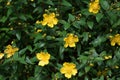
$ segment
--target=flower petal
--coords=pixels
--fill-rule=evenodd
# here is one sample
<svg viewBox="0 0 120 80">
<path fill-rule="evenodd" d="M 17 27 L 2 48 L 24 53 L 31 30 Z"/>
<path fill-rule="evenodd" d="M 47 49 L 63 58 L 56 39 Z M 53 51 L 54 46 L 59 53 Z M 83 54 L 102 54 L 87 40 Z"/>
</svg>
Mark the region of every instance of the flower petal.
<svg viewBox="0 0 120 80">
<path fill-rule="evenodd" d="M 66 75 L 65 73 L 65 77 L 69 79 L 69 77 L 70 79 L 72 75 L 67 73 Z"/>
</svg>

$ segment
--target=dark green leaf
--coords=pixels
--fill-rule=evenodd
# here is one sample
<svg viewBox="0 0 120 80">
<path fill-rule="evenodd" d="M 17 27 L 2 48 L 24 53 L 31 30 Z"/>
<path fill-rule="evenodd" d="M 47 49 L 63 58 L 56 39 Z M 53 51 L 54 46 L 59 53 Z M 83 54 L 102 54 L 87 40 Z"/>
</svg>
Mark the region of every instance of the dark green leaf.
<svg viewBox="0 0 120 80">
<path fill-rule="evenodd" d="M 101 0 L 100 3 L 101 1 L 101 5 L 104 10 L 108 10 L 110 6 L 109 5 L 107 1 L 105 0 Z"/>
<path fill-rule="evenodd" d="M 72 6 L 69 2 L 65 0 L 61 0 L 63 1 L 62 4 L 62 5 L 70 7 Z"/>
<path fill-rule="evenodd" d="M 93 27 L 93 23 L 94 25 L 93 21 L 87 21 L 87 24 L 90 29 L 94 28 Z"/>
<path fill-rule="evenodd" d="M 97 14 L 96 15 L 96 19 L 98 23 L 101 19 L 102 19 L 104 15 L 100 13 L 99 13 Z"/>
</svg>

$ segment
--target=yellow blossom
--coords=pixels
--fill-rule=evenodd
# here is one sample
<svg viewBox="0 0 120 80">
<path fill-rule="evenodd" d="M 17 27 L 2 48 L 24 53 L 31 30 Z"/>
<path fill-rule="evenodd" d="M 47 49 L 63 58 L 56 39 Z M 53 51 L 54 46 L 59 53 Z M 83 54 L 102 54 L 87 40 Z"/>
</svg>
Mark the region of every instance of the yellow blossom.
<svg viewBox="0 0 120 80">
<path fill-rule="evenodd" d="M 8 1 L 6 5 L 10 5 L 10 1 L 9 3 Z"/>
<path fill-rule="evenodd" d="M 115 69 L 119 69 L 119 66 L 115 65 L 117 66 L 114 66 Z"/>
<path fill-rule="evenodd" d="M 43 18 L 44 18 L 42 22 L 41 20 L 41 24 L 44 26 L 47 25 L 51 28 L 53 28 L 55 24 L 56 25 L 58 23 L 58 19 L 56 17 L 55 13 L 50 13 L 48 14 L 43 14 Z"/>
<path fill-rule="evenodd" d="M 47 65 L 49 63 L 50 55 L 48 52 L 39 52 L 41 53 L 37 53 L 36 56 L 38 60 L 40 60 L 38 64 L 38 65 L 43 66 Z"/>
<path fill-rule="evenodd" d="M 104 56 L 104 59 L 107 60 L 110 58 L 108 56 Z"/>
<path fill-rule="evenodd" d="M 14 56 L 15 52 L 19 50 L 19 49 L 10 45 L 6 46 L 6 49 L 4 51 L 4 52 L 7 56 L 7 58 L 10 58 L 13 54 Z"/>
<path fill-rule="evenodd" d="M 76 46 L 75 43 L 79 41 L 78 37 L 75 35 L 71 33 L 72 34 L 68 34 L 68 36 L 64 38 L 65 44 L 64 46 L 65 48 L 69 46 L 70 47 L 75 47 Z"/>
<path fill-rule="evenodd" d="M 34 0 L 31 0 L 32 3 Z"/>
<path fill-rule="evenodd" d="M 46 37 L 47 34 L 45 32 L 42 36 L 43 38 Z"/>
<path fill-rule="evenodd" d="M 104 56 L 104 59 L 107 60 L 112 58 L 112 56 L 110 55 L 108 56 Z"/>
<path fill-rule="evenodd" d="M 42 29 L 37 29 L 37 33 L 42 32 Z"/>
<path fill-rule="evenodd" d="M 4 56 L 4 54 L 2 53 L 0 53 L 0 58 L 1 60 Z"/>
<path fill-rule="evenodd" d="M 13 30 L 13 27 L 11 27 L 10 30 Z"/>
<path fill-rule="evenodd" d="M 93 67 L 95 65 L 92 63 L 90 63 L 89 66 Z"/>
<path fill-rule="evenodd" d="M 120 47 L 120 34 L 116 34 L 115 36 L 110 36 L 111 46 L 115 46 L 115 44 L 118 44 Z"/>
<path fill-rule="evenodd" d="M 66 62 L 62 64 L 64 65 L 63 66 L 60 70 L 61 73 L 65 75 L 65 77 L 69 79 L 70 78 L 71 78 L 73 74 L 74 77 L 77 73 L 76 65 L 73 63 Z"/>
<path fill-rule="evenodd" d="M 91 12 L 95 14 L 99 12 L 100 9 L 99 0 L 94 0 L 96 1 L 91 1 L 93 2 L 89 3 L 89 12 Z"/>
<path fill-rule="evenodd" d="M 36 23 L 37 24 L 41 24 L 41 21 L 37 20 Z"/>
</svg>

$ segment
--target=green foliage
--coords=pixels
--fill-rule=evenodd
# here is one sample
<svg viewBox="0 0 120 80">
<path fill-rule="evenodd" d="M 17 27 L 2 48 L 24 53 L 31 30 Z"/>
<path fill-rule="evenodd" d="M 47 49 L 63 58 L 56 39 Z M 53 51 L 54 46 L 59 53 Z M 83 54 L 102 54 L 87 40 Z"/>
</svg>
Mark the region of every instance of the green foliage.
<svg viewBox="0 0 120 80">
<path fill-rule="evenodd" d="M 68 80 L 64 76 L 60 71 L 61 66 L 65 62 L 71 62 L 76 64 L 77 71 L 76 75 L 71 77 L 69 80 L 120 80 L 120 49 L 119 45 L 111 46 L 111 42 L 109 36 L 113 36 L 116 34 L 120 34 L 120 0 L 100 0 L 100 10 L 97 14 L 89 13 L 89 6 L 90 0 L 0 0 L 0 53 L 4 53 L 6 46 L 10 44 L 19 48 L 19 49 L 11 58 L 6 58 L 6 54 L 0 61 L 0 80 L 45 80 L 43 79 L 50 80 Z M 42 24 L 36 24 L 37 20 L 43 21 L 43 14 L 51 12 L 56 13 L 58 21 L 57 25 L 52 28 L 48 27 L 47 25 L 43 26 Z M 38 59 L 36 58 L 36 54 L 42 51 L 47 51 L 51 56 L 48 64 L 43 67 L 38 65 Z M 67 47 L 66 49 L 64 46 L 65 42 L 64 39 L 70 32 L 78 36 L 79 40 L 74 48 Z M 36 32 L 41 28 L 42 32 Z M 106 59 L 109 55 L 111 58 Z"/>
</svg>

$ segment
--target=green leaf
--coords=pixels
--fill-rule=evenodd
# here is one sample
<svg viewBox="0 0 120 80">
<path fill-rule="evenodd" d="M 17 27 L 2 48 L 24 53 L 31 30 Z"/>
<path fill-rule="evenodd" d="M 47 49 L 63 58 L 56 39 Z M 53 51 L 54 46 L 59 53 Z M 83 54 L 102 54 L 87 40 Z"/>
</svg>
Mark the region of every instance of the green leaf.
<svg viewBox="0 0 120 80">
<path fill-rule="evenodd" d="M 90 69 L 91 67 L 90 66 L 86 66 L 85 69 L 86 74 Z"/>
<path fill-rule="evenodd" d="M 97 62 L 105 60 L 101 57 L 96 57 L 94 60 Z"/>
<path fill-rule="evenodd" d="M 28 50 L 32 52 L 32 48 L 29 44 L 27 47 Z"/>
<path fill-rule="evenodd" d="M 19 14 L 19 18 L 25 21 L 27 20 L 24 14 L 21 14 L 20 16 Z"/>
<path fill-rule="evenodd" d="M 68 14 L 69 17 L 68 20 L 69 23 L 74 21 L 75 20 L 75 16 L 71 15 L 73 14 Z"/>
<path fill-rule="evenodd" d="M 84 80 L 89 80 L 87 76 L 86 76 Z"/>
<path fill-rule="evenodd" d="M 15 52 L 14 56 L 13 54 L 13 59 L 16 60 L 18 60 L 19 57 L 18 52 Z"/>
<path fill-rule="evenodd" d="M 0 22 L 5 23 L 5 22 L 7 19 L 6 15 L 5 17 L 4 15 L 0 20 Z"/>
<path fill-rule="evenodd" d="M 93 27 L 93 24 L 95 24 L 91 21 L 87 21 L 87 24 L 90 29 L 94 28 Z"/>
<path fill-rule="evenodd" d="M 102 42 L 106 41 L 106 37 L 104 36 L 98 36 L 92 43 L 94 46 L 95 47 L 102 44 Z"/>
<path fill-rule="evenodd" d="M 64 2 L 60 3 L 65 6 L 69 7 L 73 6 L 67 1 L 65 0 L 61 0 Z"/>
<path fill-rule="evenodd" d="M 108 10 L 110 6 L 109 5 L 107 1 L 105 0 L 101 0 L 100 3 L 102 7 L 104 10 Z"/>
<path fill-rule="evenodd" d="M 30 64 L 34 64 L 33 63 L 29 58 L 30 57 L 26 57 L 26 62 Z"/>
<path fill-rule="evenodd" d="M 89 9 L 83 9 L 82 8 L 81 13 L 87 17 L 92 14 L 87 10 Z"/>
<path fill-rule="evenodd" d="M 63 46 L 60 46 L 59 51 L 60 58 L 63 60 L 64 56 L 63 58 L 63 53 L 65 49 Z"/>
<path fill-rule="evenodd" d="M 85 18 L 81 18 L 79 22 L 81 24 L 79 25 L 85 26 L 86 24 L 86 19 Z"/>
<path fill-rule="evenodd" d="M 0 75 L 0 80 L 6 80 L 4 76 Z"/>
<path fill-rule="evenodd" d="M 7 13 L 7 17 L 9 17 L 12 12 L 12 9 L 10 9 L 12 8 L 8 9 Z"/>
<path fill-rule="evenodd" d="M 70 24 L 64 20 L 63 20 L 58 21 L 62 24 L 63 24 L 64 31 L 65 30 L 67 30 L 70 26 Z"/>
<path fill-rule="evenodd" d="M 30 59 L 30 61 L 34 63 L 34 62 L 38 61 L 36 57 L 36 56 Z"/>
<path fill-rule="evenodd" d="M 33 36 L 35 37 L 34 42 L 35 43 L 40 40 L 43 39 L 42 34 L 38 34 Z"/>
<path fill-rule="evenodd" d="M 0 28 L 0 31 L 6 31 L 6 32 L 10 30 L 9 28 Z"/>
<path fill-rule="evenodd" d="M 28 48 L 23 48 L 25 49 L 21 49 L 19 52 L 20 55 L 26 54 L 25 53 L 27 49 Z"/>
<path fill-rule="evenodd" d="M 85 74 L 84 73 L 84 72 L 80 71 L 78 74 L 79 78 L 80 77 Z"/>
<path fill-rule="evenodd" d="M 17 32 L 16 35 L 17 39 L 20 40 L 21 38 L 21 32 Z"/>
<path fill-rule="evenodd" d="M 34 43 L 34 46 L 37 48 L 41 48 L 45 46 L 45 43 L 44 42 L 40 42 L 38 43 Z"/>
<path fill-rule="evenodd" d="M 43 1 L 46 3 L 50 5 L 54 5 L 55 4 L 51 1 L 53 0 L 46 0 L 48 1 Z"/>
<path fill-rule="evenodd" d="M 80 44 L 77 44 L 77 50 L 78 56 L 80 56 L 81 46 Z"/>
<path fill-rule="evenodd" d="M 99 13 L 97 14 L 96 15 L 96 19 L 98 23 L 103 17 L 103 14 Z"/>
<path fill-rule="evenodd" d="M 74 27 L 78 29 L 81 29 L 80 25 L 80 21 L 74 21 L 73 24 Z"/>
<path fill-rule="evenodd" d="M 88 57 L 83 55 L 80 55 L 80 57 L 78 59 L 81 63 L 86 64 L 88 60 Z"/>
<path fill-rule="evenodd" d="M 117 19 L 117 23 L 116 21 L 112 26 L 112 28 L 116 28 L 116 27 L 120 26 L 120 18 L 118 21 Z"/>
<path fill-rule="evenodd" d="M 104 80 L 104 76 L 101 76 L 99 80 Z"/>
<path fill-rule="evenodd" d="M 25 60 L 25 56 L 21 56 L 23 57 L 18 58 L 18 61 L 23 64 L 27 64 Z"/>
<path fill-rule="evenodd" d="M 87 32 L 83 32 L 82 37 L 83 35 L 83 41 L 88 41 L 89 37 L 89 33 Z"/>
</svg>

